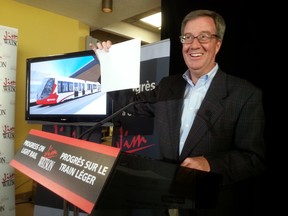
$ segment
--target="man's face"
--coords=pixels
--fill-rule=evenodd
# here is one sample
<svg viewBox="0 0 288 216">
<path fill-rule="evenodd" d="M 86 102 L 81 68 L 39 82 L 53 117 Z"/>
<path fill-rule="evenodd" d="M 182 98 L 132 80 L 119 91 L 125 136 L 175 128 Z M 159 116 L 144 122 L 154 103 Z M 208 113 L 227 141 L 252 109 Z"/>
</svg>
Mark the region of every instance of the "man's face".
<svg viewBox="0 0 288 216">
<path fill-rule="evenodd" d="M 188 36 L 196 37 L 201 34 L 209 35 L 212 37 L 206 42 L 201 42 L 196 38 L 190 43 L 183 43 L 182 50 L 183 57 L 186 64 L 190 71 L 191 77 L 193 81 L 193 77 L 197 79 L 201 76 L 209 72 L 215 65 L 215 59 L 218 52 L 221 46 L 221 40 L 214 36 L 217 32 L 213 19 L 209 17 L 200 17 L 193 20 L 188 21 L 184 29 L 183 35 Z"/>
</svg>

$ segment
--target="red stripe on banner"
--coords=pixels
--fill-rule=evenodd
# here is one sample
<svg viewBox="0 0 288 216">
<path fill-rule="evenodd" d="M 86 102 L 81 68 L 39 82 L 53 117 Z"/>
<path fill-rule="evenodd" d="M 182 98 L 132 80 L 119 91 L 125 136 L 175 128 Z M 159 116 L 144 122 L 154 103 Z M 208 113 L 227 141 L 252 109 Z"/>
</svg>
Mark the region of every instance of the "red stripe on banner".
<svg viewBox="0 0 288 216">
<path fill-rule="evenodd" d="M 114 147 L 96 143 L 94 143 L 87 141 L 69 137 L 64 136 L 47 132 L 33 129 L 32 128 L 29 132 L 29 134 L 55 141 L 64 143 L 69 145 L 74 146 L 96 152 L 104 154 L 115 157 L 117 157 L 120 151 L 120 148 Z M 90 144 L 92 143 L 93 145 Z"/>
<path fill-rule="evenodd" d="M 91 213 L 94 207 L 95 203 L 93 203 L 86 199 L 74 193 L 60 185 L 41 175 L 29 168 L 18 162 L 14 159 L 12 159 L 10 163 L 11 166 L 19 170 L 24 173 L 28 176 L 33 179 L 37 179 L 37 182 L 52 191 L 58 195 L 89 214 Z"/>
</svg>

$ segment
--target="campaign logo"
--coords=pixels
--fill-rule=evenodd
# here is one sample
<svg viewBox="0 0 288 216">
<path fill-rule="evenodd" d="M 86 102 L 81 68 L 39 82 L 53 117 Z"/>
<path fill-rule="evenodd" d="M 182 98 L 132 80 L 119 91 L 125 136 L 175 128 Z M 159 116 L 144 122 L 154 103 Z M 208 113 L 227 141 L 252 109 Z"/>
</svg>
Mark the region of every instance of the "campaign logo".
<svg viewBox="0 0 288 216">
<path fill-rule="evenodd" d="M 56 162 L 55 161 L 50 158 L 52 158 L 56 157 L 58 154 L 57 150 L 54 149 L 52 145 L 50 145 L 47 151 L 43 153 L 45 154 L 42 156 L 41 157 L 38 163 L 38 166 L 43 169 L 47 171 L 51 171 Z"/>
<path fill-rule="evenodd" d="M 3 187 L 13 186 L 15 182 L 15 174 L 13 173 L 4 173 L 2 177 L 2 181 L 1 182 Z"/>
<path fill-rule="evenodd" d="M 52 145 L 51 144 L 46 152 L 44 152 L 44 157 L 52 159 L 51 158 L 57 157 L 58 154 L 57 150 L 54 149 Z"/>
<path fill-rule="evenodd" d="M 12 80 L 8 79 L 10 78 L 5 78 L 4 82 L 3 83 L 3 90 L 7 92 L 16 92 L 16 81 Z"/>
<path fill-rule="evenodd" d="M 15 129 L 14 127 L 11 127 L 7 125 L 2 126 L 3 130 L 2 131 L 2 137 L 5 139 L 14 139 L 14 135 Z"/>
<path fill-rule="evenodd" d="M 145 149 L 153 147 L 156 144 L 149 144 L 144 136 L 140 135 L 133 136 L 132 138 L 129 137 L 129 133 L 128 130 L 126 130 L 124 131 L 123 127 L 120 127 L 119 132 L 119 141 L 116 141 L 116 147 L 117 147 L 126 152 L 130 153 L 134 153 L 139 152 Z"/>
<path fill-rule="evenodd" d="M 13 46 L 17 46 L 18 42 L 18 35 L 15 34 L 11 32 L 7 31 L 6 30 L 3 36 L 3 40 L 5 44 Z"/>
</svg>

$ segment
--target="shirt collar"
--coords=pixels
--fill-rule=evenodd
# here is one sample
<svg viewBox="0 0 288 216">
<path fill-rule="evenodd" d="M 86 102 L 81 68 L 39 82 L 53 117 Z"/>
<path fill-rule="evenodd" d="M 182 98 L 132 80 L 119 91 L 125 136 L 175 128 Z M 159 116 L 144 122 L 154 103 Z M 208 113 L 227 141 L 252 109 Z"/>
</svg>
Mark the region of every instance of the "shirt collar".
<svg viewBox="0 0 288 216">
<path fill-rule="evenodd" d="M 204 80 L 202 81 L 204 85 L 205 85 L 205 84 L 208 80 L 212 80 L 216 73 L 219 67 L 217 62 L 216 64 L 215 62 L 215 66 L 207 73 L 201 76 L 198 81 L 200 80 Z M 189 69 L 187 70 L 186 70 L 184 74 L 182 76 L 191 86 L 195 86 L 192 81 L 190 77 Z"/>
</svg>

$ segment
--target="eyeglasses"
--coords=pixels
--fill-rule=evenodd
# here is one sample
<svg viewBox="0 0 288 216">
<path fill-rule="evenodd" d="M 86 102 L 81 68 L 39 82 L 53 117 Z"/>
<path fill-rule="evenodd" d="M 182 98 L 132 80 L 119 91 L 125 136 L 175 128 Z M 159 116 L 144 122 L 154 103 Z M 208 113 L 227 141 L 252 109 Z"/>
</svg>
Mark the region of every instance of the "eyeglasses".
<svg viewBox="0 0 288 216">
<path fill-rule="evenodd" d="M 197 38 L 200 44 L 201 43 L 205 43 L 209 42 L 212 38 L 217 37 L 219 36 L 215 34 L 203 33 L 201 33 L 197 36 L 193 36 L 192 34 L 186 35 L 182 35 L 178 38 L 180 38 L 180 42 L 184 44 L 189 44 L 193 42 L 195 38 Z"/>
</svg>

